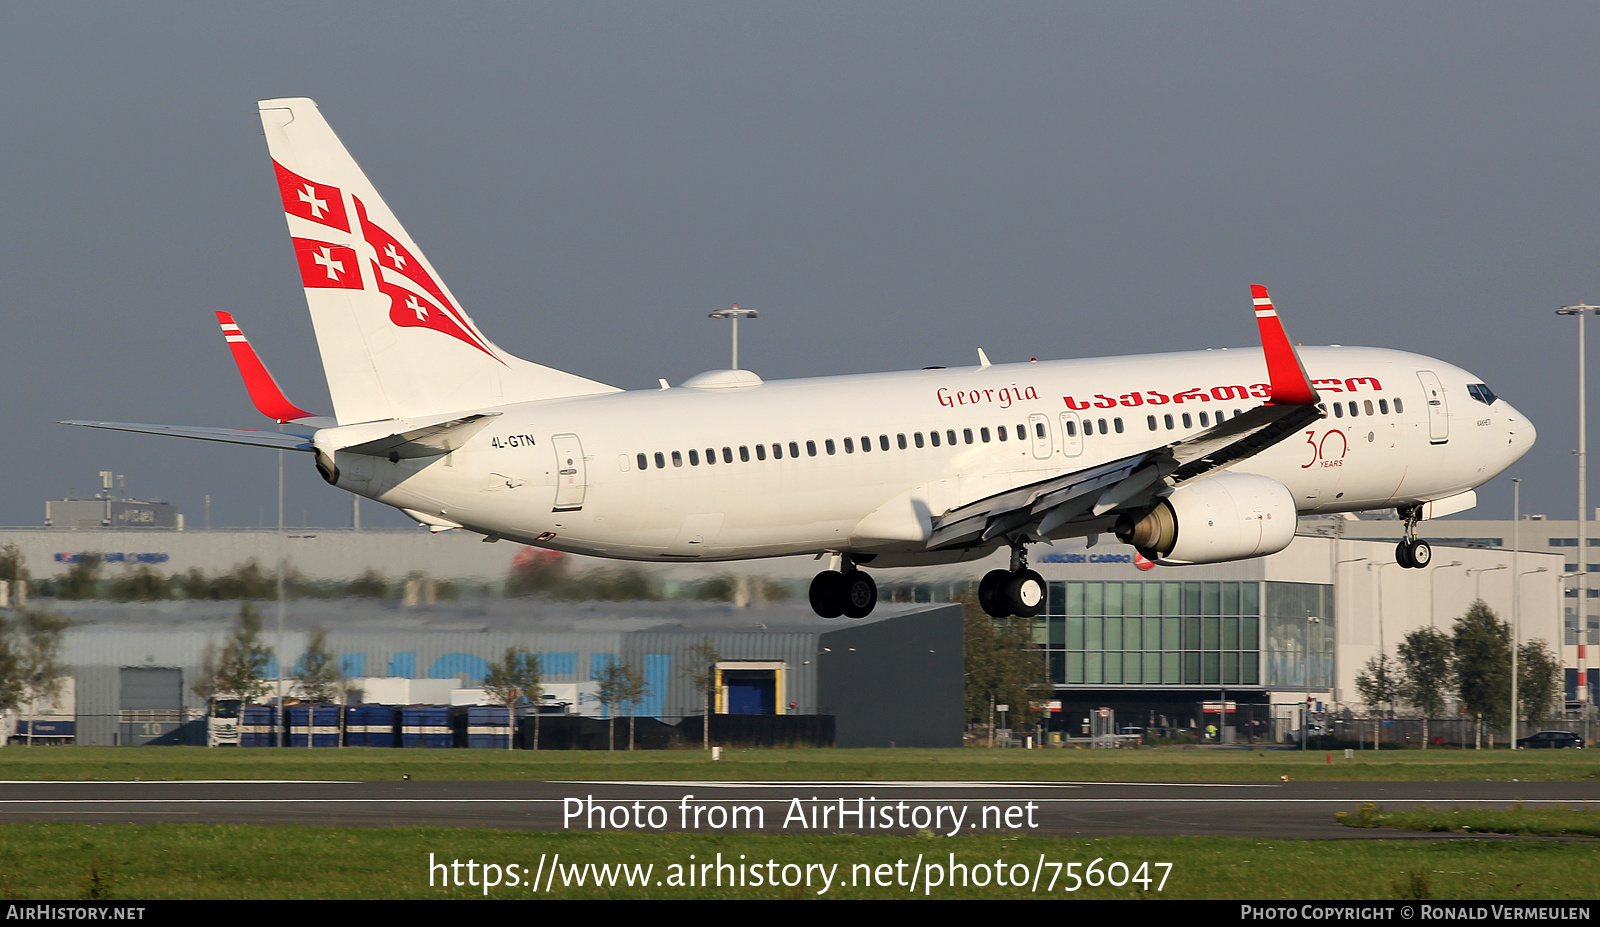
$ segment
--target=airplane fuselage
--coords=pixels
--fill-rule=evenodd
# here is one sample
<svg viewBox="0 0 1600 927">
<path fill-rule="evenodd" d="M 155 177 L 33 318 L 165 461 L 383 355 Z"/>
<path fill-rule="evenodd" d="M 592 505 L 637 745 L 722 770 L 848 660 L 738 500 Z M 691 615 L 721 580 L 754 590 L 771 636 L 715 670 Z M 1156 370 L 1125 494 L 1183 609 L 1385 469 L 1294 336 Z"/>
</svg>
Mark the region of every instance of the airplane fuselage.
<svg viewBox="0 0 1600 927">
<path fill-rule="evenodd" d="M 444 457 L 389 461 L 340 455 L 339 486 L 434 522 L 568 552 L 638 560 L 723 560 L 847 550 L 884 566 L 982 557 L 1000 542 L 929 552 L 930 520 L 963 503 L 1071 470 L 1081 470 L 1193 435 L 1265 402 L 1270 394 L 1260 349 L 1239 349 L 1015 364 L 782 381 L 720 388 L 678 387 L 504 405 L 488 425 Z M 1272 477 L 1289 488 L 1300 514 L 1398 507 L 1463 494 L 1505 469 L 1533 443 L 1534 429 L 1520 412 L 1478 387 L 1477 376 L 1430 357 L 1370 347 L 1321 347 L 1299 349 L 1326 413 L 1320 422 L 1229 469 Z M 1086 518 L 1052 533 L 1060 537 L 1107 531 L 1108 525 Z M 317 436 L 338 447 L 336 429 Z"/>
</svg>

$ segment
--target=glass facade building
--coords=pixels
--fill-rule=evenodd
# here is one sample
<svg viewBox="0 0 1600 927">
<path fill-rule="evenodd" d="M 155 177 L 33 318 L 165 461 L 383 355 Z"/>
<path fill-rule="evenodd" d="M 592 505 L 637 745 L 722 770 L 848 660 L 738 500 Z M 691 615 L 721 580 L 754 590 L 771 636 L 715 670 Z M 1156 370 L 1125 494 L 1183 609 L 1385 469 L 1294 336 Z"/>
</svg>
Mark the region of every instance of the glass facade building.
<svg viewBox="0 0 1600 927">
<path fill-rule="evenodd" d="M 1334 675 L 1335 634 L 1332 587 L 1318 584 L 1231 581 L 1069 581 L 1050 583 L 1047 611 L 1034 621 L 1035 642 L 1045 653 L 1051 681 L 1059 688 L 1139 687 L 1161 689 L 1227 687 L 1267 689 L 1331 686 Z"/>
</svg>

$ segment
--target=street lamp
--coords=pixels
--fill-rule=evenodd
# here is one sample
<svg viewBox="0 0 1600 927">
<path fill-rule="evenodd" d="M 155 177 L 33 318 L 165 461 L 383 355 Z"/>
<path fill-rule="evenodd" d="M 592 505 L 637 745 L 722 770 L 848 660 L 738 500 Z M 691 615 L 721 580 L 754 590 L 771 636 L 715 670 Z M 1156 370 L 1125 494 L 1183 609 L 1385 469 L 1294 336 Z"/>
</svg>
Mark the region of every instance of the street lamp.
<svg viewBox="0 0 1600 927">
<path fill-rule="evenodd" d="M 1464 565 L 1462 561 L 1456 560 L 1446 564 L 1434 567 L 1431 572 L 1430 583 L 1430 626 L 1436 628 L 1436 609 L 1435 605 L 1436 593 L 1436 585 L 1433 581 L 1439 574 L 1441 570 Z"/>
<path fill-rule="evenodd" d="M 1586 495 L 1586 372 L 1585 349 L 1585 317 L 1591 313 L 1600 313 L 1600 307 L 1581 303 L 1557 308 L 1556 314 L 1562 316 L 1577 316 L 1579 325 L 1578 350 L 1578 429 L 1577 466 L 1577 538 L 1579 571 L 1587 570 L 1586 539 L 1587 500 Z M 1577 605 L 1579 632 L 1578 645 L 1578 674 L 1576 696 L 1580 703 L 1588 702 L 1586 668 L 1587 621 L 1586 581 L 1580 572 L 1577 588 Z"/>
<path fill-rule="evenodd" d="M 1312 700 L 1310 689 L 1312 660 L 1311 649 L 1311 631 L 1313 626 L 1321 623 L 1321 617 L 1307 615 L 1304 651 L 1305 655 L 1305 674 L 1303 680 L 1303 685 L 1305 698 L 1302 708 L 1302 723 L 1301 730 L 1303 751 L 1308 749 L 1310 719 Z"/>
<path fill-rule="evenodd" d="M 1483 573 L 1509 569 L 1508 565 L 1502 564 L 1494 567 L 1483 569 L 1467 569 L 1465 574 L 1470 575 L 1474 573 L 1479 574 L 1475 586 L 1475 598 L 1481 601 L 1481 577 Z"/>
<path fill-rule="evenodd" d="M 738 347 L 737 330 L 738 322 L 741 317 L 753 318 L 759 318 L 759 312 L 753 309 L 741 308 L 735 303 L 730 309 L 720 309 L 710 313 L 709 317 L 715 319 L 730 319 L 732 324 L 732 346 L 731 369 L 738 370 Z"/>
<path fill-rule="evenodd" d="M 1512 591 L 1511 694 L 1511 726 L 1510 749 L 1517 749 L 1516 743 L 1519 726 L 1518 695 L 1518 659 L 1520 643 L 1520 619 L 1519 615 L 1520 579 L 1524 576 L 1547 572 L 1547 568 L 1542 567 L 1518 574 Z"/>
</svg>

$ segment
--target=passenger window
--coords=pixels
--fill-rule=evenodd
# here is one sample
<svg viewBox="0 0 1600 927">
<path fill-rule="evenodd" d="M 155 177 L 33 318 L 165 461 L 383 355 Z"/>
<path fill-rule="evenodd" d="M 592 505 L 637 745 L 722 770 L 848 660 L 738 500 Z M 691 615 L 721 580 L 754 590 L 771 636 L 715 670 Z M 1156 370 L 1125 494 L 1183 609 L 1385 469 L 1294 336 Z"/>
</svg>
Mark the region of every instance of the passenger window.
<svg viewBox="0 0 1600 927">
<path fill-rule="evenodd" d="M 914 444 L 919 449 L 924 447 L 924 435 L 920 432 L 914 433 Z"/>
<path fill-rule="evenodd" d="M 673 466 L 680 469 L 683 465 L 683 457 L 680 451 L 674 450 L 671 454 Z"/>
<path fill-rule="evenodd" d="M 1016 439 L 1020 441 L 1026 440 L 1026 435 L 1025 426 L 1021 424 L 1015 425 L 1015 431 Z"/>
<path fill-rule="evenodd" d="M 643 453 L 639 453 L 637 456 L 637 465 L 640 470 L 646 470 L 648 467 L 648 462 L 647 455 Z"/>
<path fill-rule="evenodd" d="M 897 441 L 899 449 L 907 449 L 907 439 L 905 434 L 901 433 L 897 435 Z"/>
<path fill-rule="evenodd" d="M 853 439 L 849 437 L 845 437 L 843 440 L 843 446 L 846 454 L 854 453 L 854 448 Z"/>
<path fill-rule="evenodd" d="M 836 454 L 836 446 L 833 439 L 825 439 L 824 444 L 825 450 L 827 455 L 832 456 Z"/>
<path fill-rule="evenodd" d="M 1355 401 L 1350 401 L 1348 404 L 1350 416 L 1353 417 L 1357 417 L 1359 413 L 1358 406 Z"/>
<path fill-rule="evenodd" d="M 870 436 L 863 436 L 861 439 L 861 450 L 864 452 L 870 452 L 872 449 L 872 444 Z"/>
<path fill-rule="evenodd" d="M 1119 417 L 1113 419 L 1115 430 L 1119 434 L 1123 433 L 1124 429 L 1123 420 Z"/>
<path fill-rule="evenodd" d="M 1181 416 L 1182 424 L 1185 429 L 1188 429 L 1193 427 L 1192 417 L 1190 413 L 1182 413 Z"/>
<path fill-rule="evenodd" d="M 757 461 L 762 461 L 766 460 L 766 446 L 762 445 L 756 445 L 755 448 Z"/>
<path fill-rule="evenodd" d="M 939 432 L 930 430 L 929 437 L 932 447 L 939 447 L 941 442 L 941 437 Z"/>
<path fill-rule="evenodd" d="M 1369 416 L 1374 415 L 1373 404 L 1372 400 L 1363 400 L 1363 406 L 1365 413 Z"/>
<path fill-rule="evenodd" d="M 774 443 L 772 446 L 773 459 L 778 460 L 783 459 L 783 448 L 781 443 Z"/>
<path fill-rule="evenodd" d="M 725 446 L 722 450 L 724 463 L 733 463 L 733 457 L 731 447 Z"/>
<path fill-rule="evenodd" d="M 1107 420 L 1103 419 L 1098 420 L 1099 433 L 1104 435 L 1109 433 L 1107 426 Z"/>
<path fill-rule="evenodd" d="M 1382 415 L 1389 415 L 1389 410 L 1387 399 L 1379 399 L 1378 404 L 1379 410 Z"/>
<path fill-rule="evenodd" d="M 950 446 L 955 446 L 957 442 L 956 432 L 952 429 L 946 430 L 947 442 Z"/>
<path fill-rule="evenodd" d="M 705 451 L 706 462 L 708 465 L 716 463 L 716 452 L 714 448 L 707 448 Z"/>
<path fill-rule="evenodd" d="M 654 455 L 655 464 L 658 469 L 664 469 L 665 465 L 665 460 L 664 455 L 660 452 L 655 452 Z"/>
<path fill-rule="evenodd" d="M 983 443 L 990 443 L 991 439 L 990 429 L 987 427 L 980 427 L 980 438 Z"/>
<path fill-rule="evenodd" d="M 1199 415 L 1199 420 L 1201 427 L 1210 427 L 1209 418 L 1209 413 L 1202 411 Z"/>
<path fill-rule="evenodd" d="M 740 458 L 742 462 L 749 462 L 751 458 L 748 446 L 741 446 L 739 450 Z"/>
<path fill-rule="evenodd" d="M 789 450 L 791 458 L 799 458 L 799 448 L 797 442 L 791 441 L 789 444 Z"/>
<path fill-rule="evenodd" d="M 880 434 L 879 439 L 879 445 L 881 450 L 886 451 L 890 450 L 890 441 L 888 435 L 884 434 Z"/>
<path fill-rule="evenodd" d="M 1157 427 L 1156 417 L 1153 415 L 1148 415 L 1147 420 L 1149 430 L 1156 431 Z"/>
<path fill-rule="evenodd" d="M 1403 404 L 1401 399 L 1397 397 L 1394 401 L 1394 410 L 1396 414 L 1403 414 Z"/>
<path fill-rule="evenodd" d="M 1168 430 L 1174 429 L 1175 425 L 1173 416 L 1170 414 L 1166 414 L 1163 416 L 1165 428 Z"/>
<path fill-rule="evenodd" d="M 1008 441 L 1008 432 L 1006 426 L 1000 426 L 997 430 L 998 439 L 1002 442 Z"/>
<path fill-rule="evenodd" d="M 817 456 L 817 447 L 814 440 L 807 440 L 806 445 L 808 456 L 813 457 Z"/>
<path fill-rule="evenodd" d="M 1077 432 L 1076 423 L 1070 419 L 1065 422 L 1066 433 L 1068 437 L 1077 437 Z"/>
<path fill-rule="evenodd" d="M 1342 403 L 1334 402 L 1332 406 L 1335 418 L 1344 418 L 1344 408 Z"/>
<path fill-rule="evenodd" d="M 1083 431 L 1085 435 L 1094 435 L 1094 427 L 1093 420 L 1085 420 L 1083 423 Z"/>
<path fill-rule="evenodd" d="M 1046 437 L 1045 426 L 1043 422 L 1036 422 L 1035 425 L 1036 436 L 1040 438 Z"/>
<path fill-rule="evenodd" d="M 689 462 L 691 466 L 699 466 L 699 454 L 696 449 L 692 449 L 688 452 L 689 458 Z"/>
<path fill-rule="evenodd" d="M 971 428 L 967 428 L 963 430 L 963 435 L 964 443 L 969 445 L 974 443 L 974 435 Z"/>
</svg>

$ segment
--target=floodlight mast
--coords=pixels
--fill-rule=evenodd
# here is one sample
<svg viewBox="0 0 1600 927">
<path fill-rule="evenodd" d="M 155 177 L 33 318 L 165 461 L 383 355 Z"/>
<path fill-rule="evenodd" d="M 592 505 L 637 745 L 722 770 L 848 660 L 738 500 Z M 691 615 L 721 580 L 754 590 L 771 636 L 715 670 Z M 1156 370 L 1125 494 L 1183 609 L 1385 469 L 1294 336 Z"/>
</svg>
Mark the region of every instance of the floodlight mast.
<svg viewBox="0 0 1600 927">
<path fill-rule="evenodd" d="M 737 330 L 739 317 L 759 318 L 759 311 L 749 308 L 741 308 L 736 302 L 730 309 L 720 309 L 710 313 L 709 317 L 715 319 L 730 319 L 732 323 L 732 338 L 731 369 L 735 370 L 739 369 L 738 360 L 738 343 Z"/>
<path fill-rule="evenodd" d="M 1600 306 L 1580 303 L 1558 308 L 1556 314 L 1562 316 L 1577 316 L 1579 325 L 1578 350 L 1578 440 L 1577 455 L 1578 485 L 1577 558 L 1578 564 L 1576 617 L 1577 621 L 1578 666 L 1576 696 L 1587 718 L 1587 705 L 1590 701 L 1587 683 L 1586 647 L 1588 640 L 1587 628 L 1586 537 L 1587 502 L 1586 493 L 1586 380 L 1585 357 L 1585 317 L 1591 313 L 1600 313 Z"/>
</svg>

